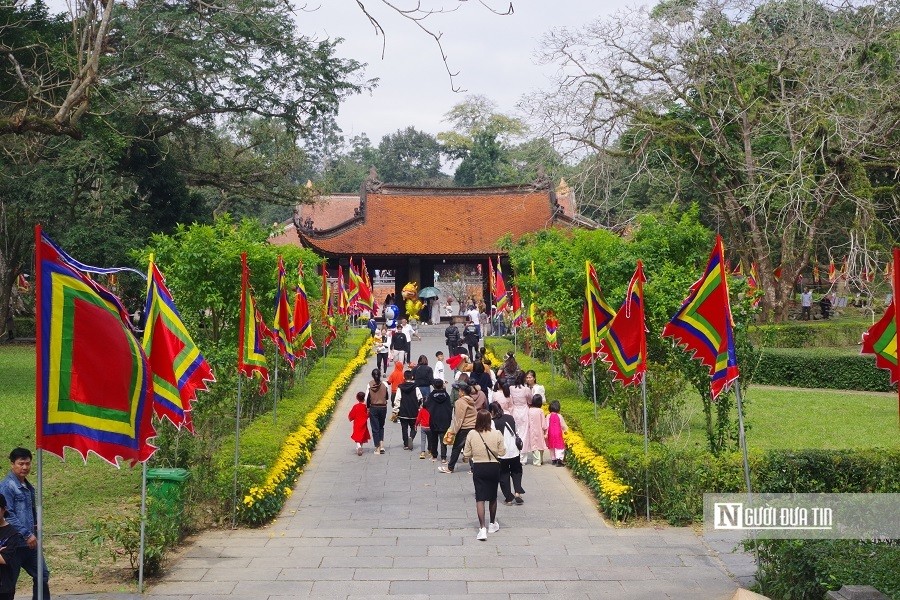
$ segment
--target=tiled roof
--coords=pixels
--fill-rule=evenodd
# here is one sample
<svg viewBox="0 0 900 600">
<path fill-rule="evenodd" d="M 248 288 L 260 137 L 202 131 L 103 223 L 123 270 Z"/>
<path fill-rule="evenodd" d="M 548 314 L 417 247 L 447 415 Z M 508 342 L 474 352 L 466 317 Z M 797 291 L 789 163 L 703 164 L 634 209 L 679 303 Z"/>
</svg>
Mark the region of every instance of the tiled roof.
<svg viewBox="0 0 900 600">
<path fill-rule="evenodd" d="M 383 192 L 366 194 L 364 213 L 329 231 L 321 231 L 317 222 L 314 231 L 304 230 L 300 235 L 303 243 L 328 255 L 363 254 L 367 256 L 380 255 L 457 256 L 494 254 L 498 252 L 496 241 L 508 232 L 514 238 L 548 227 L 556 216 L 549 191 L 517 190 L 406 190 L 391 188 Z"/>
<path fill-rule="evenodd" d="M 299 222 L 303 224 L 307 219 L 311 219 L 314 228 L 320 230 L 327 230 L 339 225 L 354 217 L 354 211 L 360 207 L 360 194 L 338 194 L 340 195 L 318 196 L 312 204 L 302 204 L 297 207 L 295 215 L 299 214 Z"/>
</svg>

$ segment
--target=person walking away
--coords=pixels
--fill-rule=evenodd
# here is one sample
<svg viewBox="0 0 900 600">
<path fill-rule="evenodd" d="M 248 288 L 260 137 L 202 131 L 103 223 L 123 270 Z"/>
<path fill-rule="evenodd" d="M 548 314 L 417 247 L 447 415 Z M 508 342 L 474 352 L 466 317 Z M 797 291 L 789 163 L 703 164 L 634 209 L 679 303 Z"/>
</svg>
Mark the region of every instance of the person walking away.
<svg viewBox="0 0 900 600">
<path fill-rule="evenodd" d="M 525 373 L 519 370 L 513 378 L 514 384 L 510 386 L 510 394 L 511 414 L 515 421 L 518 434 L 524 441 L 528 434 L 528 412 L 532 397 L 532 393 L 525 383 Z M 528 463 L 528 455 L 524 450 L 521 454 L 521 461 L 523 465 Z"/>
<path fill-rule="evenodd" d="M 31 451 L 25 448 L 17 447 L 9 455 L 11 466 L 10 472 L 0 484 L 0 493 L 4 496 L 6 504 L 6 519 L 25 541 L 25 547 L 20 551 L 21 567 L 33 578 L 33 598 L 38 597 L 37 573 L 38 554 L 37 535 L 37 521 L 35 495 L 35 489 L 27 478 L 30 473 L 33 457 Z M 49 571 L 45 561 L 41 559 L 43 581 L 42 590 L 44 599 L 50 600 L 49 581 Z"/>
<path fill-rule="evenodd" d="M 435 354 L 436 361 L 433 370 L 434 378 L 446 382 L 446 373 L 444 359 L 444 353 L 441 351 L 437 351 Z"/>
<path fill-rule="evenodd" d="M 463 339 L 468 349 L 468 355 L 469 359 L 474 360 L 475 354 L 478 348 L 479 338 L 476 326 L 471 320 L 472 319 L 468 317 L 463 332 Z"/>
<path fill-rule="evenodd" d="M 445 337 L 448 350 L 448 355 L 451 357 L 455 356 L 460 352 L 459 348 L 461 337 L 458 328 L 452 322 L 445 330 Z"/>
<path fill-rule="evenodd" d="M 370 330 L 372 338 L 376 336 L 377 327 L 377 323 L 373 314 L 370 314 L 368 321 L 368 327 Z"/>
<path fill-rule="evenodd" d="M 405 450 L 412 450 L 416 431 L 415 424 L 423 398 L 420 389 L 416 386 L 411 369 L 404 372 L 404 382 L 399 385 L 393 401 L 393 412 L 398 416 L 401 427 L 402 438 Z"/>
<path fill-rule="evenodd" d="M 356 394 L 357 403 L 351 409 L 348 415 L 348 420 L 352 421 L 352 428 L 351 439 L 356 443 L 358 456 L 363 455 L 363 450 L 362 445 L 371 440 L 368 427 L 369 412 L 365 403 L 366 399 L 364 391 Z"/>
<path fill-rule="evenodd" d="M 564 466 L 564 458 L 565 450 L 564 433 L 569 430 L 566 423 L 560 412 L 560 402 L 555 400 L 549 403 L 549 413 L 545 418 L 544 428 L 546 432 L 546 444 L 551 454 L 552 463 L 560 468 Z"/>
<path fill-rule="evenodd" d="M 420 431 L 420 459 L 425 459 L 427 455 L 427 448 L 430 429 L 430 415 L 424 403 L 419 409 L 415 423 L 415 427 Z"/>
<path fill-rule="evenodd" d="M 418 357 L 417 364 L 413 369 L 413 376 L 416 384 L 419 388 L 423 399 L 429 396 L 431 389 L 431 385 L 435 376 L 432 368 L 428 363 L 427 356 L 423 354 Z"/>
<path fill-rule="evenodd" d="M 10 524 L 6 518 L 7 508 L 5 496 L 0 493 L 0 540 L 3 540 L 0 544 L 0 600 L 14 600 L 16 586 L 21 567 L 21 558 L 23 551 L 28 549 L 26 543 L 15 527 Z"/>
<path fill-rule="evenodd" d="M 388 365 L 388 358 L 390 350 L 390 344 L 387 327 L 383 323 L 380 329 L 375 336 L 376 363 L 376 367 L 380 369 L 382 373 L 386 373 Z"/>
<path fill-rule="evenodd" d="M 391 349 L 394 353 L 394 360 L 405 364 L 407 360 L 408 341 L 405 333 L 401 327 L 398 327 L 392 336 L 391 345 Z"/>
<path fill-rule="evenodd" d="M 475 424 L 471 433 L 466 437 L 463 454 L 469 460 L 472 467 L 473 482 L 475 490 L 476 510 L 480 527 L 475 539 L 485 542 L 488 533 L 496 533 L 501 528 L 497 519 L 497 494 L 500 478 L 500 457 L 506 454 L 503 435 L 498 431 L 493 429 L 490 413 L 486 410 L 477 411 Z M 485 526 L 485 502 L 488 502 L 490 522 Z"/>
<path fill-rule="evenodd" d="M 832 306 L 832 302 L 828 294 L 825 294 L 819 301 L 820 310 L 822 315 L 822 319 L 828 320 L 830 317 L 830 313 Z"/>
<path fill-rule="evenodd" d="M 394 369 L 387 378 L 387 382 L 390 387 L 390 396 L 393 397 L 396 393 L 399 386 L 404 380 L 404 372 L 403 363 L 399 361 L 394 363 Z"/>
<path fill-rule="evenodd" d="M 495 429 L 503 434 L 506 453 L 500 457 L 500 478 L 499 485 L 506 505 L 520 505 L 525 502 L 521 496 L 524 492 L 521 484 L 523 471 L 519 454 L 519 449 L 516 444 L 516 435 L 515 422 L 511 415 L 505 414 L 499 403 L 491 402 L 489 409 L 492 416 Z"/>
<path fill-rule="evenodd" d="M 384 454 L 384 429 L 387 413 L 388 401 L 390 396 L 388 387 L 381 379 L 381 372 L 377 369 L 372 370 L 372 380 L 367 388 L 365 397 L 366 405 L 369 410 L 369 417 L 372 430 L 372 436 L 375 454 Z"/>
<path fill-rule="evenodd" d="M 498 378 L 494 386 L 491 398 L 492 402 L 498 403 L 504 414 L 511 417 L 512 405 L 510 388 L 506 381 Z"/>
<path fill-rule="evenodd" d="M 806 288 L 805 292 L 801 294 L 802 320 L 811 320 L 812 292 L 810 288 Z"/>
<path fill-rule="evenodd" d="M 542 408 L 543 400 L 541 394 L 535 394 L 532 399 L 530 408 L 527 413 L 527 426 L 526 435 L 523 439 L 524 444 L 523 450 L 526 454 L 531 453 L 534 466 L 541 466 L 543 459 L 543 453 L 547 448 L 545 440 L 544 421 L 544 416 Z"/>
<path fill-rule="evenodd" d="M 446 474 L 453 473 L 468 434 L 474 429 L 477 412 L 474 405 L 473 388 L 467 384 L 454 384 L 460 386 L 460 396 L 454 404 L 454 421 L 449 430 L 453 432 L 455 436 L 448 465 L 439 467 L 439 471 Z"/>
<path fill-rule="evenodd" d="M 447 447 L 442 438 L 451 425 L 454 407 L 445 388 L 443 380 L 435 379 L 433 383 L 433 389 L 425 403 L 425 408 L 429 414 L 428 448 L 432 458 L 432 463 L 438 459 L 438 444 L 440 444 L 440 457 L 443 465 L 447 463 Z"/>
</svg>

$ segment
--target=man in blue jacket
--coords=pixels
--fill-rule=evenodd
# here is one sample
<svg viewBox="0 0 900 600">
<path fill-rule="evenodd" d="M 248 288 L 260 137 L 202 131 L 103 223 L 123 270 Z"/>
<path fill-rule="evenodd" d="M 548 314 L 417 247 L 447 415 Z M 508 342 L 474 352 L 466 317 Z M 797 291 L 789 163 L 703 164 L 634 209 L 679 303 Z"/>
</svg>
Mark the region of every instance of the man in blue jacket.
<svg viewBox="0 0 900 600">
<path fill-rule="evenodd" d="M 37 577 L 37 561 L 38 557 L 36 504 L 34 486 L 26 479 L 30 473 L 33 457 L 30 450 L 23 448 L 15 448 L 10 454 L 11 469 L 8 475 L 0 483 L 0 491 L 6 500 L 7 508 L 6 520 L 23 536 L 28 549 L 21 554 L 22 562 L 21 567 L 34 579 L 33 599 L 38 598 Z M 43 600 L 50 600 L 50 595 L 48 582 L 49 572 L 45 561 L 42 565 L 43 579 Z"/>
</svg>

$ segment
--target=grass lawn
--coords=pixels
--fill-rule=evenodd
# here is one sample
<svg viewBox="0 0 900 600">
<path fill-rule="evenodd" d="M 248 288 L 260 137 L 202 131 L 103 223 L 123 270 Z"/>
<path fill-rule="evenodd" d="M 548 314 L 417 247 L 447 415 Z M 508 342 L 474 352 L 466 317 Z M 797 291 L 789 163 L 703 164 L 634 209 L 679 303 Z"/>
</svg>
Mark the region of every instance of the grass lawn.
<svg viewBox="0 0 900 600">
<path fill-rule="evenodd" d="M 119 583 L 127 580 L 128 558 L 123 556 L 114 565 L 110 557 L 91 543 L 92 522 L 140 509 L 140 469 L 116 468 L 92 455 L 86 465 L 77 452 L 67 451 L 65 463 L 53 454 L 43 455 L 44 545 L 48 564 L 51 570 L 51 590 L 54 595 L 66 591 L 134 590 L 137 585 Z M 6 458 L 13 447 L 22 446 L 33 450 L 35 441 L 35 352 L 33 346 L 0 345 L 0 441 L 4 476 L 8 469 Z M 31 579 L 23 572 L 19 586 L 20 596 L 30 596 Z M 30 479 L 35 484 L 37 473 L 34 467 Z"/>
<path fill-rule="evenodd" d="M 836 390 L 786 388 L 755 385 L 744 391 L 745 407 L 745 422 L 748 426 L 747 440 L 749 448 L 768 449 L 847 449 L 900 446 L 900 427 L 898 423 L 898 399 L 896 393 L 882 393 Z M 690 415 L 689 425 L 679 439 L 670 441 L 675 444 L 706 446 L 705 424 L 699 395 L 691 394 L 686 410 Z"/>
</svg>

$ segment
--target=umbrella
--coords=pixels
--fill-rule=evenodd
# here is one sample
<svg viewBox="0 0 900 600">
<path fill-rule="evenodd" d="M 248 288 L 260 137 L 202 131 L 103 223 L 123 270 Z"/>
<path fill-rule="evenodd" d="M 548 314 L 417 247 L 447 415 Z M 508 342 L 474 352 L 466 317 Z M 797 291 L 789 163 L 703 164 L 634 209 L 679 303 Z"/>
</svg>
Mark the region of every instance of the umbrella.
<svg viewBox="0 0 900 600">
<path fill-rule="evenodd" d="M 427 299 L 428 298 L 436 298 L 440 296 L 440 291 L 438 288 L 429 286 L 422 289 L 418 294 L 419 298 Z"/>
</svg>

